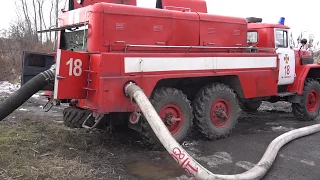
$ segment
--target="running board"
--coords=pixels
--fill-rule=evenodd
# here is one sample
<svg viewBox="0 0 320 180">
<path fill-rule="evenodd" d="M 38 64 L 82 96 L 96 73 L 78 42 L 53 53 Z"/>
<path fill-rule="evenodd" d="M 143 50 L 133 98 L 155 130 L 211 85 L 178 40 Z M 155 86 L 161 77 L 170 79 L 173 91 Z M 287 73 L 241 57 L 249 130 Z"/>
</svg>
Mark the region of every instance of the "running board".
<svg viewBox="0 0 320 180">
<path fill-rule="evenodd" d="M 281 92 L 283 93 L 278 93 L 277 96 L 280 97 L 285 97 L 295 95 L 297 94 L 294 92 Z"/>
</svg>

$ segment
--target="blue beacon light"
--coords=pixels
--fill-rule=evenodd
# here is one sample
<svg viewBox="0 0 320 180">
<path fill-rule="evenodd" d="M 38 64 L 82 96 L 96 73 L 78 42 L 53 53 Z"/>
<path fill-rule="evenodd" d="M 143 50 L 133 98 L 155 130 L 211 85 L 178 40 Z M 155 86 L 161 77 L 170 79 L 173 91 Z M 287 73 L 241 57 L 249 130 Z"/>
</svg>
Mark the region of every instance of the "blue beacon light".
<svg viewBox="0 0 320 180">
<path fill-rule="evenodd" d="M 278 23 L 279 24 L 280 24 L 284 25 L 285 21 L 285 18 L 284 17 L 280 17 L 280 19 Z"/>
</svg>

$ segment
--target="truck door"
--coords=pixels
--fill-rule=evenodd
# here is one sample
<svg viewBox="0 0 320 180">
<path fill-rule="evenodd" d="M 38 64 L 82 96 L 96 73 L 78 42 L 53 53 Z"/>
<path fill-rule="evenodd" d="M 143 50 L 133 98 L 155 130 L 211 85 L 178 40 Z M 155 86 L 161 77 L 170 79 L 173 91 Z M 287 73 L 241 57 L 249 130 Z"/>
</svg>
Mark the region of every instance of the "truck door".
<svg viewBox="0 0 320 180">
<path fill-rule="evenodd" d="M 23 85 L 29 81 L 31 79 L 40 73 L 47 70 L 55 63 L 54 61 L 55 55 L 51 54 L 40 53 L 34 52 L 23 51 L 22 73 L 21 78 L 21 85 Z M 51 85 L 49 85 L 45 87 L 41 90 L 53 90 L 53 86 L 52 88 Z"/>
<path fill-rule="evenodd" d="M 87 90 L 86 89 L 88 80 L 89 62 L 89 54 L 85 52 L 77 52 L 58 49 L 57 51 L 56 66 L 56 71 L 54 89 L 54 99 L 85 99 Z"/>
<path fill-rule="evenodd" d="M 276 48 L 279 48 L 275 51 L 278 53 L 280 61 L 279 64 L 279 78 L 278 85 L 286 85 L 291 84 L 294 82 L 295 74 L 295 55 L 293 49 L 290 48 L 289 41 L 289 35 L 288 29 L 275 29 L 275 44 Z"/>
</svg>

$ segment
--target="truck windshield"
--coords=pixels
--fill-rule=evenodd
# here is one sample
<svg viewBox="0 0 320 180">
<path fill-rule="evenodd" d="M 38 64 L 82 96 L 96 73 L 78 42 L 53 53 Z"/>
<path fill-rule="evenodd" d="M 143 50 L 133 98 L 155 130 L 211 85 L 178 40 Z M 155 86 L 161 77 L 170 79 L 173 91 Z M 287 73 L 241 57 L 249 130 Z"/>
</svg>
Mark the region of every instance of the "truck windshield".
<svg viewBox="0 0 320 180">
<path fill-rule="evenodd" d="M 258 32 L 254 31 L 249 31 L 247 34 L 247 42 L 250 43 L 257 43 L 258 39 Z"/>
<path fill-rule="evenodd" d="M 60 48 L 66 50 L 78 51 L 82 51 L 86 50 L 87 46 L 88 27 L 88 25 L 86 25 L 86 26 L 78 28 L 75 28 L 71 30 L 65 30 L 61 32 L 61 35 Z"/>
<path fill-rule="evenodd" d="M 281 48 L 287 48 L 288 46 L 288 35 L 286 30 L 276 30 L 275 34 L 276 46 L 276 47 Z"/>
</svg>

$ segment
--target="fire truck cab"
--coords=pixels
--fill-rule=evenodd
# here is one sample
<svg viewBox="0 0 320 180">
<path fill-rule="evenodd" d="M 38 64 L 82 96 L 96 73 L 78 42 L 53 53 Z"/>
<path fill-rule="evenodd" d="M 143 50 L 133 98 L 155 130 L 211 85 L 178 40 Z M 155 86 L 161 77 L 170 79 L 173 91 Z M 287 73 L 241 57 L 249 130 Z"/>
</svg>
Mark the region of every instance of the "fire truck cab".
<svg viewBox="0 0 320 180">
<path fill-rule="evenodd" d="M 247 41 L 249 46 L 275 48 L 279 58 L 279 78 L 278 76 L 279 93 L 283 92 L 287 92 L 289 85 L 294 84 L 297 76 L 297 69 L 303 68 L 303 65 L 309 64 L 313 64 L 314 62 L 312 55 L 309 51 L 300 48 L 308 42 L 305 38 L 300 42 L 302 46 L 298 48 L 294 48 L 290 46 L 290 27 L 284 25 L 284 18 L 281 18 L 278 24 L 262 23 L 262 18 L 249 17 L 247 18 L 248 26 Z"/>
</svg>

